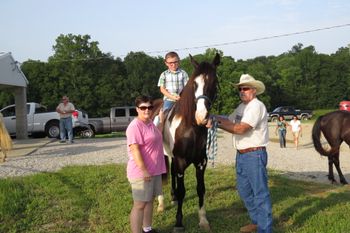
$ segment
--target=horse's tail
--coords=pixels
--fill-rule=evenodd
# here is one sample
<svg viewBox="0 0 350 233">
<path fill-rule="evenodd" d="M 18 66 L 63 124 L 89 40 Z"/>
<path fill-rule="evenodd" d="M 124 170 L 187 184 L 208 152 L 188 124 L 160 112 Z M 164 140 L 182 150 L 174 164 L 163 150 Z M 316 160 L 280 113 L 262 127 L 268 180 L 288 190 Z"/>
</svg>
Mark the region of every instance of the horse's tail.
<svg viewBox="0 0 350 233">
<path fill-rule="evenodd" d="M 321 129 L 320 127 L 323 116 L 320 116 L 316 121 L 312 129 L 312 138 L 314 146 L 317 152 L 324 156 L 328 156 L 331 155 L 331 150 L 329 151 L 325 150 L 322 145 L 321 142 L 320 137 L 321 139 Z"/>
</svg>

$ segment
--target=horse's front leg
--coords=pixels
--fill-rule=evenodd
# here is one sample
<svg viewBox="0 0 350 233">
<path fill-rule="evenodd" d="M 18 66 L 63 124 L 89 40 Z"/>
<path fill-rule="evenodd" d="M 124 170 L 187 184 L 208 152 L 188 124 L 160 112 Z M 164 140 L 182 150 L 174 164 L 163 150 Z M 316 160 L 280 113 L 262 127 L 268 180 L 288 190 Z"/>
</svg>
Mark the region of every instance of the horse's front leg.
<svg viewBox="0 0 350 233">
<path fill-rule="evenodd" d="M 177 199 L 177 204 L 178 204 L 176 216 L 176 223 L 174 228 L 174 232 L 184 232 L 185 229 L 182 222 L 183 218 L 182 208 L 186 190 L 185 191 L 184 180 L 184 173 L 176 173 L 175 176 L 176 183 L 176 187 L 174 191 Z"/>
<path fill-rule="evenodd" d="M 345 178 L 342 172 L 340 167 L 339 156 L 339 149 L 337 153 L 333 155 L 333 162 L 337 170 L 339 176 L 340 182 L 340 183 L 344 185 L 347 184 L 348 184 L 348 183 Z"/>
<path fill-rule="evenodd" d="M 199 209 L 198 213 L 199 217 L 199 224 L 200 228 L 208 232 L 211 232 L 210 226 L 206 216 L 206 212 L 204 202 L 204 198 L 206 190 L 205 188 L 204 175 L 206 167 L 206 160 L 205 160 L 201 163 L 196 165 L 196 169 L 197 189 L 197 193 L 199 200 Z"/>
<path fill-rule="evenodd" d="M 171 166 L 170 165 L 171 173 L 171 201 L 174 206 L 177 202 L 177 198 L 175 194 L 176 186 L 176 179 L 175 166 L 174 159 L 172 159 Z"/>
<path fill-rule="evenodd" d="M 335 179 L 334 180 L 333 165 L 333 155 L 329 155 L 328 158 L 328 163 L 329 169 L 328 178 L 331 182 L 332 184 L 337 183 Z"/>
</svg>

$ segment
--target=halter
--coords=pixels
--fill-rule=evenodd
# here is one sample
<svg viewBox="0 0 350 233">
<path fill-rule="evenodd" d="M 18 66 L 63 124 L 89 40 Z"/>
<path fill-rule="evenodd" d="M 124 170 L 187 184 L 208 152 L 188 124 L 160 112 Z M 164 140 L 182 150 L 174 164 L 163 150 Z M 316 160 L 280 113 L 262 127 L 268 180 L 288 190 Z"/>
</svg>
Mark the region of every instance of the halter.
<svg viewBox="0 0 350 233">
<path fill-rule="evenodd" d="M 201 95 L 196 98 L 196 101 L 197 103 L 199 99 L 204 99 L 208 101 L 210 106 L 211 106 L 212 102 L 209 97 L 208 97 L 205 95 Z"/>
</svg>

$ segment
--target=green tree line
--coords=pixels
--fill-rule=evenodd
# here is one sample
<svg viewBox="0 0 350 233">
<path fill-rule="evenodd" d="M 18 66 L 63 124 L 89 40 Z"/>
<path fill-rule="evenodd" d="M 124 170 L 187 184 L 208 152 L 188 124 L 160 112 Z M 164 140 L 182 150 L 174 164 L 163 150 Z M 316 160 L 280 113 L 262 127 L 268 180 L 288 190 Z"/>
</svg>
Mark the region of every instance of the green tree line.
<svg viewBox="0 0 350 233">
<path fill-rule="evenodd" d="M 104 53 L 99 49 L 97 41 L 92 41 L 89 35 L 60 34 L 53 47 L 54 53 L 46 62 L 31 60 L 22 63 L 21 68 L 29 82 L 27 93 L 28 102 L 37 102 L 45 105 L 52 109 L 56 107 L 62 95 L 68 95 L 77 108 L 87 111 L 90 117 L 108 116 L 110 107 L 116 106 L 133 105 L 134 98 L 142 93 L 156 98 L 162 98 L 157 84 L 160 73 L 166 69 L 162 56 L 152 57 L 143 52 L 129 52 L 124 59 L 114 57 L 109 53 Z M 349 48 L 345 47 L 340 48 L 333 54 L 329 55 L 317 53 L 313 46 L 305 47 L 301 44 L 297 44 L 289 51 L 277 56 L 263 56 L 245 60 L 236 60 L 230 56 L 224 56 L 223 52 L 215 49 L 207 49 L 205 53 L 193 56 L 199 61 L 211 61 L 217 52 L 222 55 L 221 64 L 218 68 L 218 75 L 220 82 L 220 88 L 214 108 L 215 113 L 228 114 L 238 105 L 239 99 L 237 91 L 231 84 L 239 82 L 240 74 L 247 73 L 264 82 L 267 90 L 260 97 L 270 111 L 278 105 L 292 105 L 303 109 L 337 108 L 339 101 L 350 98 L 350 55 Z M 0 93 L 0 106 L 5 106 L 14 103 L 13 92 L 5 91 Z M 193 68 L 190 63 L 189 56 L 181 59 L 181 67 L 191 75 Z"/>
</svg>

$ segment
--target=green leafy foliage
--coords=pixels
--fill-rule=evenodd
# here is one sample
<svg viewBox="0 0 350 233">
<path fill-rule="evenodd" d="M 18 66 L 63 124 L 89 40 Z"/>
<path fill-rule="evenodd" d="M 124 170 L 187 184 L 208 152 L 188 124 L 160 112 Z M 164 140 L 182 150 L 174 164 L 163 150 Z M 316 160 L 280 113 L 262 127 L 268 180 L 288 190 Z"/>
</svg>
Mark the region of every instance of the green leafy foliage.
<svg viewBox="0 0 350 233">
<path fill-rule="evenodd" d="M 107 116 L 111 107 L 115 106 L 132 105 L 136 96 L 144 94 L 157 98 L 162 97 L 157 84 L 160 73 L 166 69 L 163 57 L 152 57 L 143 52 L 130 52 L 124 59 L 114 58 L 108 53 L 104 53 L 99 49 L 97 41 L 91 41 L 90 35 L 59 35 L 53 48 L 54 54 L 45 62 L 29 60 L 23 63 L 21 67 L 29 82 L 27 97 L 29 101 L 39 102 L 52 109 L 56 107 L 62 95 L 68 95 L 77 108 L 87 111 L 90 117 L 96 117 Z M 329 108 L 336 108 L 341 100 L 350 99 L 350 55 L 349 48 L 341 48 L 332 55 L 318 54 L 313 46 L 304 47 L 299 43 L 291 48 L 291 50 L 278 56 L 267 57 L 263 56 L 245 60 L 236 60 L 219 50 L 211 48 L 207 49 L 204 54 L 193 55 L 197 61 L 211 61 L 218 52 L 222 57 L 218 72 L 220 87 L 217 100 L 214 104 L 213 112 L 226 115 L 231 113 L 240 101 L 237 90 L 231 85 L 237 83 L 241 74 L 247 73 L 264 82 L 266 89 L 265 93 L 259 96 L 269 110 L 281 105 L 293 105 L 298 108 L 310 109 Z M 11 91 L 0 91 L 0 107 L 14 103 L 14 98 Z M 180 66 L 191 76 L 193 69 L 189 57 L 182 57 Z"/>
</svg>

